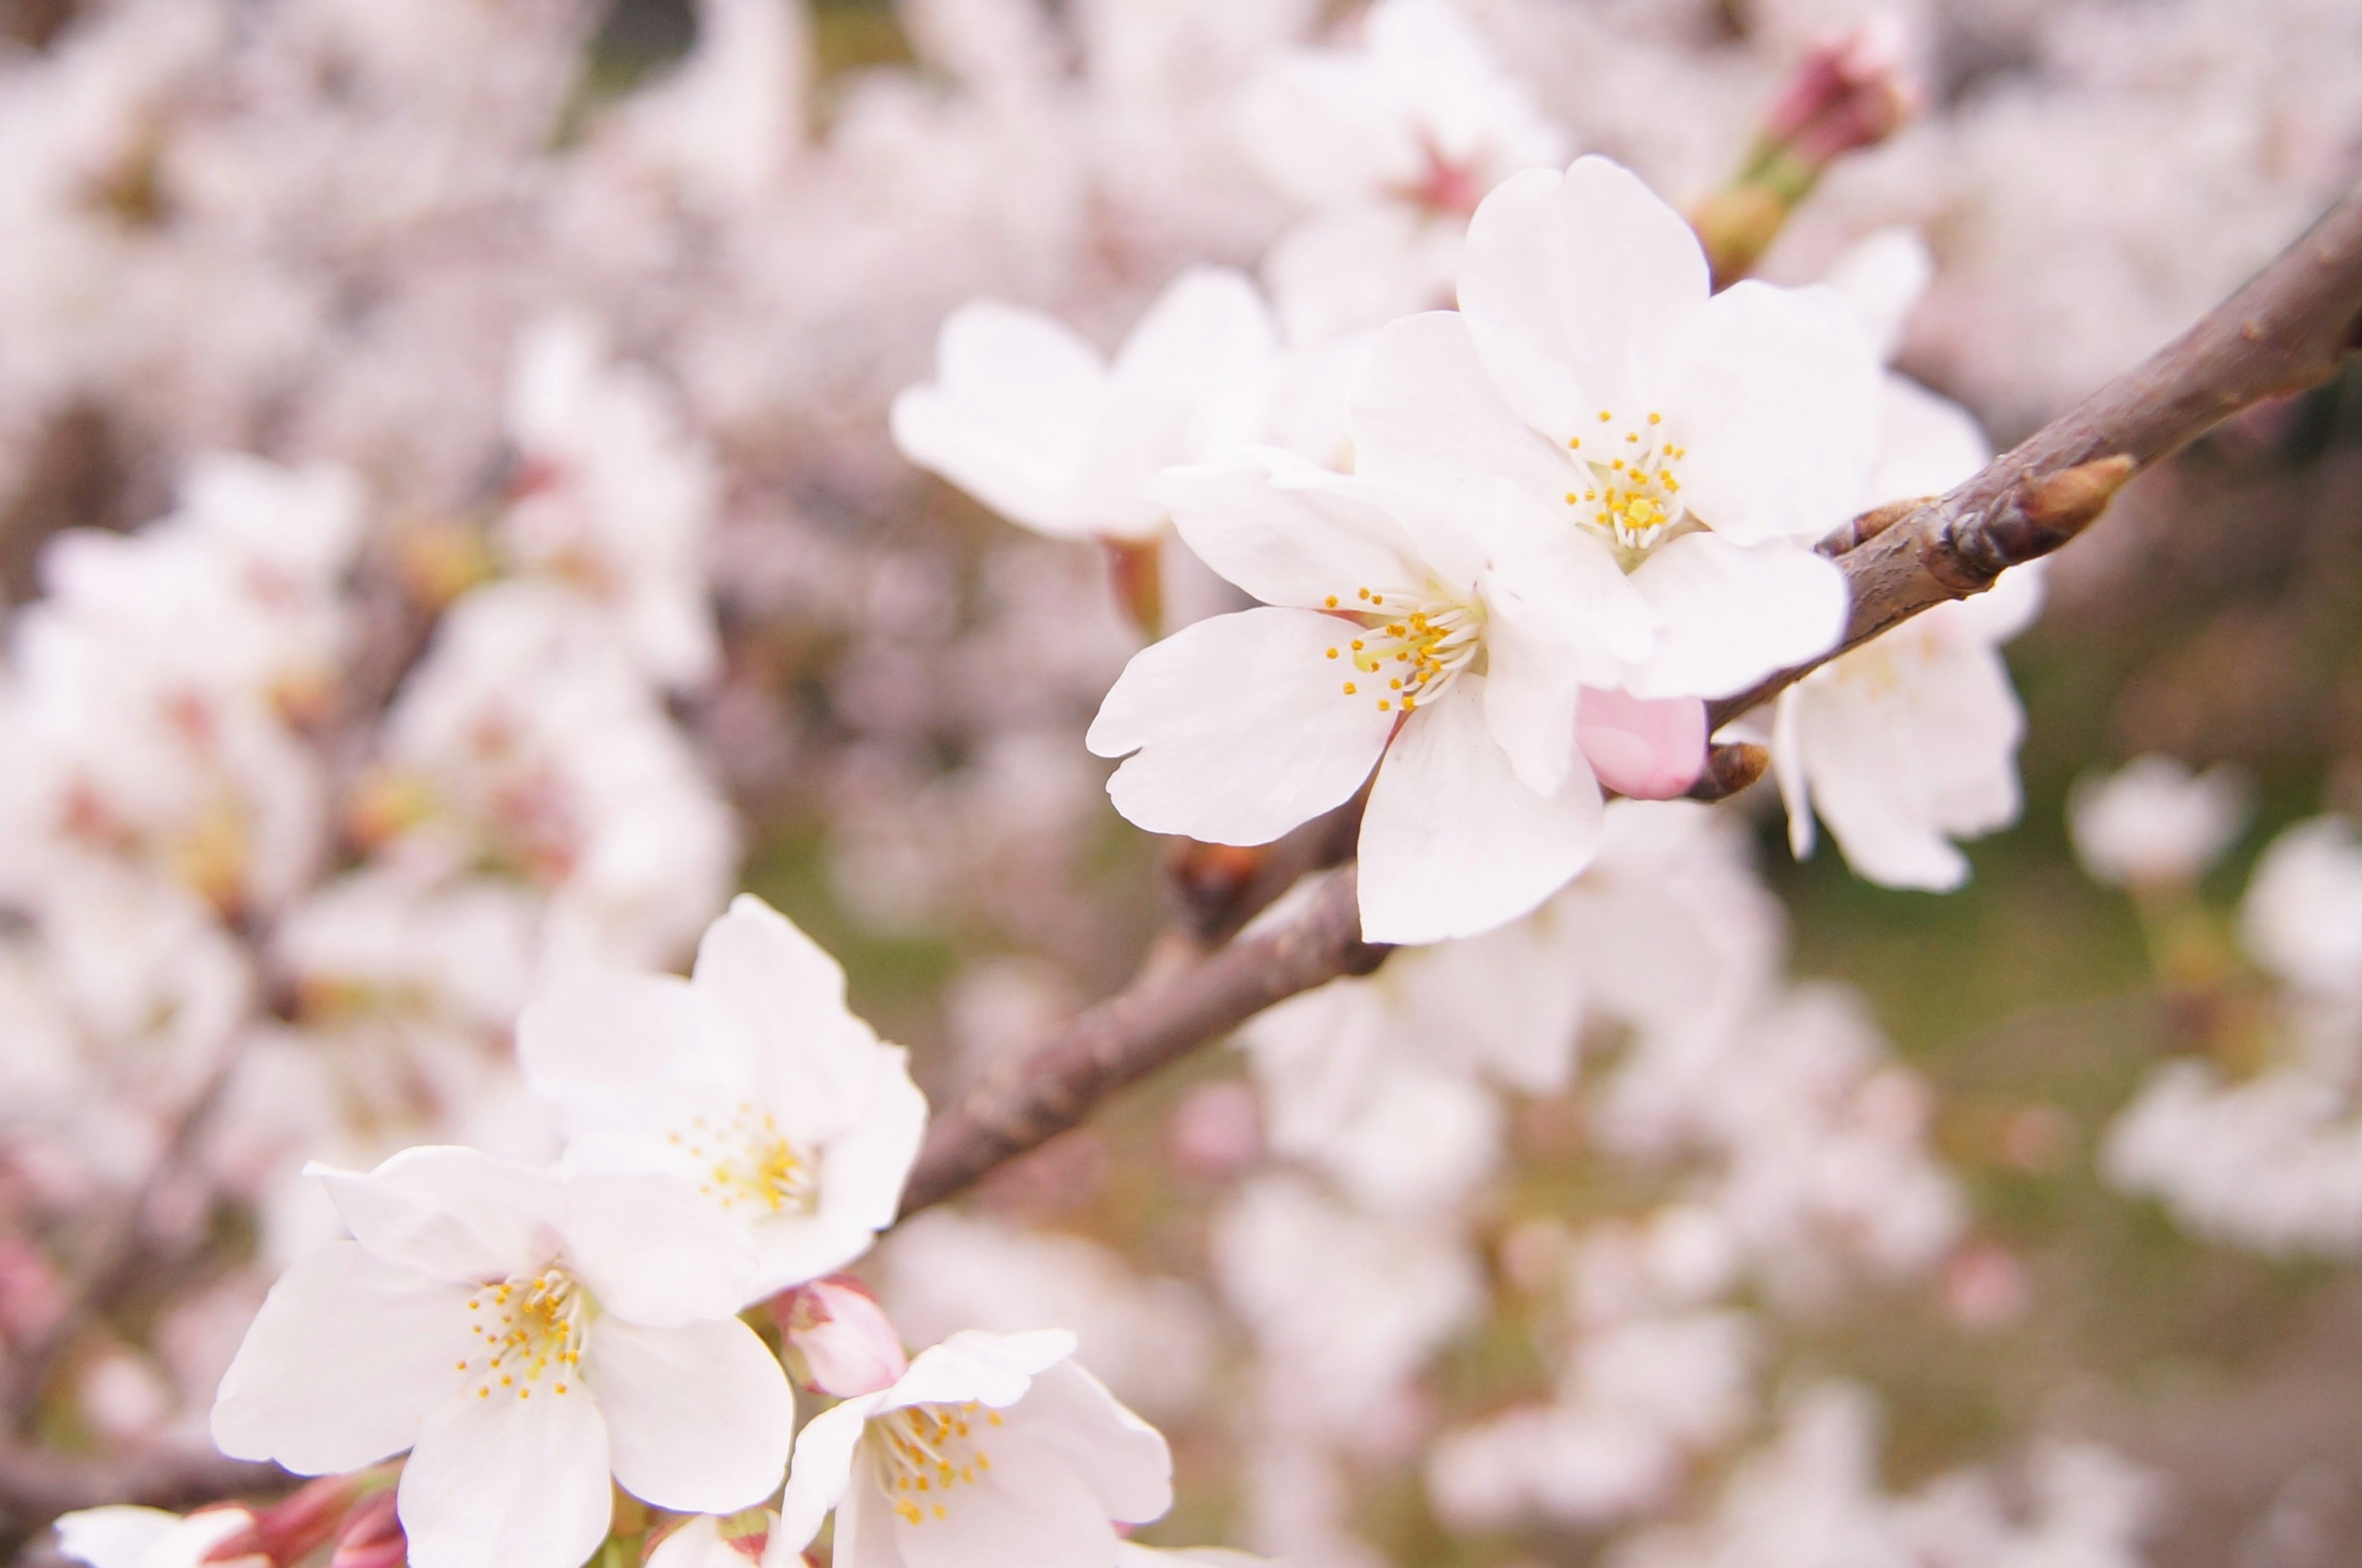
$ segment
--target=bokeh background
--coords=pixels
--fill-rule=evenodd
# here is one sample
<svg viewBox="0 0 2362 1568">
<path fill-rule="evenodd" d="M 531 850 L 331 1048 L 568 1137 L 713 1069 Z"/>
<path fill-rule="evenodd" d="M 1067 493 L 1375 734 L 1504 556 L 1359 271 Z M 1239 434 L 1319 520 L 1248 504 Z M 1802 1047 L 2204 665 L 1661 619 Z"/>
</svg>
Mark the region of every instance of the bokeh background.
<svg viewBox="0 0 2362 1568">
<path fill-rule="evenodd" d="M 917 1052 L 922 1083 L 940 1095 L 1125 979 L 1167 919 L 1160 846 L 1114 816 L 1079 734 L 1136 637 L 1109 591 L 1098 550 L 1025 536 L 893 451 L 886 403 L 928 370 L 943 315 L 977 295 L 1043 307 L 1110 346 L 1184 265 L 1253 265 L 1295 215 L 1240 149 L 1227 104 L 1264 54 L 1352 28 L 1356 7 L 1306 0 L 4 0 L 0 39 L 0 629 L 44 594 L 43 552 L 65 530 L 134 531 L 171 512 L 203 452 L 348 468 L 367 519 L 354 602 L 431 626 L 459 598 L 523 570 L 503 527 L 537 460 L 509 390 L 524 337 L 556 312 L 590 322 L 665 411 L 655 445 L 698 453 L 700 560 L 719 658 L 649 707 L 728 810 L 730 846 L 682 852 L 677 823 L 651 826 L 690 917 L 604 912 L 593 947 L 628 961 L 676 965 L 727 885 L 759 892 L 843 958 L 855 1008 Z M 1767 789 L 1719 809 L 1783 913 L 1788 973 L 1850 987 L 1926 1096 L 1917 1135 L 1965 1198 L 1951 1239 L 1920 1265 L 1797 1302 L 1734 1286 L 1758 1343 L 1743 1397 L 1645 1501 L 1598 1512 L 1440 1500 L 1427 1458 L 1438 1438 L 1544 1400 L 1559 1370 L 1558 1260 L 1669 1202 L 1679 1186 L 1587 1131 L 1584 1099 L 1618 1059 L 1606 1022 L 1569 1095 L 1505 1097 L 1509 1160 L 1441 1225 L 1479 1302 L 1412 1328 L 1385 1419 L 1275 1439 L 1268 1363 L 1292 1353 L 1239 1242 L 1241 1205 L 1280 1170 L 1239 1052 L 1211 1048 L 994 1180 L 964 1214 L 865 1268 L 907 1323 L 1087 1311 L 1085 1355 L 1174 1437 L 1183 1503 L 1152 1540 L 1235 1541 L 1318 1562 L 2106 1563 L 2312 1568 L 2362 1554 L 2362 1239 L 2289 1246 L 2209 1234 L 2104 1175 L 2107 1130 L 2164 1060 L 2262 1072 L 2240 1031 L 2269 985 L 2236 950 L 2234 911 L 2265 845 L 2324 810 L 2362 817 L 2362 372 L 2240 416 L 2132 489 L 2050 571 L 2046 613 L 2007 653 L 2027 712 L 2022 821 L 1969 847 L 1973 878 L 1949 895 L 1886 890 L 1852 875 L 1832 845 L 1798 863 Z M 1927 0 L 1893 9 L 1926 101 L 1910 126 L 1832 167 L 1761 269 L 1801 282 L 1872 230 L 1915 226 L 1938 263 L 1898 365 L 1974 411 L 2004 447 L 2195 319 L 2362 173 L 2362 10 L 2333 0 Z M 385 915 L 368 960 L 291 953 L 248 909 L 219 921 L 257 977 L 252 1015 L 281 1049 L 341 1061 L 459 1032 L 487 1066 L 339 1098 L 266 1084 L 236 1093 L 184 1202 L 150 1207 L 147 1269 L 62 1361 L 24 1436 L 67 1456 L 188 1440 L 291 1220 L 275 1192 L 304 1156 L 480 1131 L 501 1101 L 499 1021 L 358 1023 L 351 970 L 416 971 L 431 911 Z M 1624 159 L 1678 203 L 1714 190 L 1803 50 L 1869 13 L 1837 0 L 1463 0 L 1457 9 L 1577 147 Z M 0 1212 L 19 1345 L 106 1197 L 134 1184 L 178 1099 L 138 1046 L 74 1044 L 105 1068 L 62 1089 L 27 1066 L 53 915 L 16 891 L 1 1048 L 35 1085 L 0 1114 Z M 1992 1478 L 1994 1517 L 2042 1516 L 2032 1452 L 2055 1439 L 2105 1446 L 2141 1523 L 1971 1548 L 1976 1531 L 1851 1535 L 1802 1461 L 1773 1525 L 1634 1557 L 1650 1529 L 1704 1518 L 1832 1379 L 1875 1404 L 1862 1485 L 1898 1497 L 1971 1469 Z M 2084 874 L 2068 829 L 2074 784 L 2151 752 L 2244 774 L 2246 825 L 2192 890 L 2138 900 Z M 1377 1238 L 1338 1315 L 1388 1318 L 1432 1283 L 1419 1238 Z M 364 767 L 311 879 L 341 876 L 376 852 L 352 815 L 390 809 Z M 502 874 L 558 900 L 572 875 L 521 856 Z"/>
</svg>

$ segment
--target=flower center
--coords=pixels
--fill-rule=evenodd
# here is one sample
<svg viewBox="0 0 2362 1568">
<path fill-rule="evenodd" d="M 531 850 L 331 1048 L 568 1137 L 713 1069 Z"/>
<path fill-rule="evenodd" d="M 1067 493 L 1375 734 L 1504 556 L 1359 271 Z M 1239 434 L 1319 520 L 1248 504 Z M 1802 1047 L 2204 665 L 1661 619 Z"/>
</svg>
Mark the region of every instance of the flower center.
<svg viewBox="0 0 2362 1568">
<path fill-rule="evenodd" d="M 1327 659 L 1350 663 L 1354 674 L 1341 684 L 1344 696 L 1370 696 L 1380 712 L 1412 712 L 1420 701 L 1433 701 L 1482 650 L 1483 612 L 1449 597 L 1362 587 L 1350 605 L 1333 594 L 1326 599 L 1325 608 L 1363 633 L 1325 649 Z"/>
<path fill-rule="evenodd" d="M 490 1399 L 496 1390 L 511 1392 L 523 1400 L 546 1381 L 553 1383 L 555 1395 L 567 1396 L 579 1363 L 590 1306 L 587 1294 L 565 1269 L 553 1264 L 534 1275 L 521 1275 L 480 1287 L 466 1300 L 476 1353 L 457 1364 L 476 1384 L 479 1397 Z"/>
<path fill-rule="evenodd" d="M 775 1116 L 743 1100 L 725 1121 L 697 1116 L 687 1132 L 669 1134 L 669 1141 L 700 1165 L 700 1191 L 729 1209 L 749 1205 L 771 1214 L 810 1212 L 815 1200 L 817 1184 L 812 1164 L 778 1129 Z"/>
<path fill-rule="evenodd" d="M 989 1428 L 1002 1425 L 1001 1414 L 971 1401 L 961 1405 L 919 1405 L 895 1409 L 875 1419 L 873 1427 L 882 1437 L 882 1482 L 896 1512 L 907 1522 L 917 1526 L 927 1518 L 944 1519 L 947 1510 L 942 1499 L 961 1484 L 974 1485 L 992 1465 L 988 1455 L 971 1430 L 971 1419 L 980 1419 Z"/>
<path fill-rule="evenodd" d="M 1583 436 L 1572 437 L 1567 444 L 1578 468 L 1578 488 L 1567 491 L 1564 499 L 1580 523 L 1626 556 L 1644 552 L 1666 537 L 1685 513 L 1676 466 L 1687 450 L 1662 438 L 1662 415 L 1650 411 L 1641 425 L 1619 427 L 1613 410 L 1602 410 L 1597 418 L 1604 428 L 1588 452 Z"/>
</svg>

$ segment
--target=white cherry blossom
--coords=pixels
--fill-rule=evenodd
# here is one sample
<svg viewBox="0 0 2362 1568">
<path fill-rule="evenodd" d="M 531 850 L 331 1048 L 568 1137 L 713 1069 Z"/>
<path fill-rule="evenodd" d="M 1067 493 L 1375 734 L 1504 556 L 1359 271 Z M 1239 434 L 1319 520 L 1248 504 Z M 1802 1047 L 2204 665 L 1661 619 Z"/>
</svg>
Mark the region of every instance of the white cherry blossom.
<svg viewBox="0 0 2362 1568">
<path fill-rule="evenodd" d="M 926 1120 L 926 1102 L 909 1077 L 906 1052 L 884 1043 L 845 1007 L 843 967 L 784 917 L 750 895 L 741 895 L 703 935 L 693 977 L 590 969 L 567 977 L 526 1010 L 518 1027 L 518 1051 L 530 1086 L 557 1107 L 568 1141 L 566 1161 L 579 1169 L 664 1171 L 693 1187 L 748 1239 L 760 1262 L 748 1281 L 746 1301 L 833 1273 L 861 1254 L 893 1219 Z"/>
<path fill-rule="evenodd" d="M 1524 530 L 1563 536 L 1577 558 L 1555 581 L 1581 592 L 1585 629 L 1573 663 L 1585 682 L 1650 699 L 1727 696 L 1775 668 L 1825 651 L 1839 635 L 1847 605 L 1842 576 L 1811 545 L 1860 508 L 1877 453 L 1879 375 L 1869 336 L 1833 293 L 1744 282 L 1710 295 L 1706 260 L 1687 224 L 1630 173 L 1603 158 L 1584 157 L 1562 175 L 1540 170 L 1515 176 L 1486 198 L 1473 220 L 1460 274 L 1460 312 L 1413 315 L 1385 328 L 1352 417 L 1358 470 L 1457 517 L 1495 513 Z"/>
<path fill-rule="evenodd" d="M 2015 759 L 2025 715 L 1997 647 L 2029 624 L 2041 603 L 2038 566 L 2007 573 L 1989 594 L 1937 608 L 1826 665 L 1780 695 L 1768 726 L 1748 729 L 1771 744 L 1794 854 L 1803 858 L 1813 851 L 1815 813 L 1827 823 L 1856 873 L 1887 886 L 1944 891 L 1966 880 L 1969 864 L 1951 841 L 1987 834 L 2015 820 L 2021 806 Z M 1889 370 L 1882 381 L 1878 465 L 1862 500 L 1871 506 L 1940 492 L 1973 474 L 1992 455 L 1983 433 L 1968 411 Z M 1856 245 L 1832 267 L 1827 280 L 1887 355 L 1899 341 L 1904 321 L 1932 277 L 1933 260 L 1915 232 L 1890 228 Z"/>
<path fill-rule="evenodd" d="M 2152 754 L 2136 759 L 2111 775 L 2089 774 L 2077 780 L 2069 800 L 2069 823 L 2075 849 L 2087 872 L 2103 883 L 2140 890 L 2187 885 L 2206 872 L 2238 836 L 2249 816 L 2252 787 L 2236 767 L 2220 763 L 2201 775 L 2171 756 Z"/>
<path fill-rule="evenodd" d="M 223 1380 L 211 1419 L 215 1441 L 232 1457 L 271 1460 L 302 1475 L 349 1471 L 410 1449 L 400 1484 L 400 1518 L 418 1568 L 574 1568 L 608 1531 L 612 1481 L 657 1507 L 716 1513 L 759 1503 L 778 1483 L 793 1432 L 794 1397 L 778 1361 L 735 1316 L 756 1263 L 741 1231 L 682 1182 L 653 1174 L 548 1171 L 457 1147 L 408 1149 L 367 1175 L 314 1167 L 355 1239 L 332 1242 L 295 1263 L 273 1287 Z"/>
<path fill-rule="evenodd" d="M 2241 936 L 2250 954 L 2294 989 L 2319 998 L 2362 1002 L 2362 836 L 2352 819 L 2332 815 L 2296 823 L 2275 839 L 2258 861 L 2241 907 Z"/>
<path fill-rule="evenodd" d="M 1116 808 L 1138 826 L 1222 844 L 1262 844 L 1347 800 L 1376 768 L 1359 841 L 1363 930 L 1372 941 L 1427 942 L 1488 930 L 1532 909 L 1587 863 L 1600 833 L 1601 791 L 1574 740 L 1581 663 L 1571 652 L 1599 570 L 1621 585 L 1612 565 L 1574 555 L 1566 531 L 1532 528 L 1515 512 L 1448 511 L 1358 477 L 1332 474 L 1273 451 L 1242 463 L 1171 471 L 1155 487 L 1193 552 L 1266 606 L 1202 621 L 1137 655 L 1109 693 L 1086 739 L 1097 755 L 1129 757 L 1108 783 Z"/>
<path fill-rule="evenodd" d="M 834 1509 L 833 1562 L 841 1568 L 1097 1568 L 1115 1559 L 1116 1526 L 1156 1519 L 1172 1505 L 1171 1457 L 1164 1441 L 1073 1361 L 1074 1337 L 1061 1330 L 1000 1335 L 967 1330 L 922 1353 L 892 1387 L 846 1401 L 813 1419 L 797 1439 L 793 1464 L 766 1561 L 769 1568 L 791 1568 L 830 1509 Z"/>
<path fill-rule="evenodd" d="M 182 1517 L 153 1507 L 116 1505 L 65 1513 L 54 1521 L 59 1553 L 95 1568 L 193 1568 L 209 1560 L 213 1551 L 251 1526 L 254 1516 L 243 1507 L 213 1507 Z"/>
<path fill-rule="evenodd" d="M 1520 170 L 1556 165 L 1565 157 L 1565 138 L 1541 115 L 1525 83 L 1502 70 L 1485 43 L 1445 0 L 1380 0 L 1364 16 L 1360 49 L 1294 50 L 1271 56 L 1242 92 L 1237 113 L 1243 147 L 1267 179 L 1313 213 L 1277 241 L 1264 265 L 1293 334 L 1315 340 L 1440 304 L 1448 299 L 1469 216 L 1488 191 Z"/>
<path fill-rule="evenodd" d="M 1181 274 L 1135 327 L 1111 364 L 1074 330 L 1043 314 L 986 300 L 955 310 L 941 329 L 936 381 L 904 390 L 892 405 L 893 437 L 905 458 L 957 485 L 1013 523 L 1054 537 L 1150 541 L 1164 528 L 1165 512 L 1147 494 L 1149 482 L 1165 466 L 1217 458 L 1259 433 L 1279 365 L 1276 330 L 1253 284 L 1236 271 L 1203 267 Z"/>
</svg>

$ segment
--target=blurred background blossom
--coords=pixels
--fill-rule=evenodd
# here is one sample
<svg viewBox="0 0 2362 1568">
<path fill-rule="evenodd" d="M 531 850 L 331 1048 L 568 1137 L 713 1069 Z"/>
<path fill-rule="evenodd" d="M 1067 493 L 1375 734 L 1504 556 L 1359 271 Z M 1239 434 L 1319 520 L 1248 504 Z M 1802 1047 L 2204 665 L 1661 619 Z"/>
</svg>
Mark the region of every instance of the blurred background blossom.
<svg viewBox="0 0 2362 1568">
<path fill-rule="evenodd" d="M 1150 508 L 1112 548 L 1054 506 L 1011 527 L 956 488 L 1040 459 L 1037 491 L 1130 484 L 1218 437 L 1131 337 L 1177 282 L 1226 291 L 1263 436 L 1331 465 L 1369 327 L 1447 299 L 1466 214 L 1507 174 L 1598 150 L 1704 214 L 1810 50 L 1892 90 L 1893 123 L 1794 132 L 1816 182 L 1758 269 L 1784 283 L 1836 276 L 1899 226 L 1925 241 L 1924 292 L 1864 284 L 1912 396 L 1954 400 L 2003 447 L 2180 330 L 2362 174 L 2362 7 L 2305 0 L 0 0 L 0 1350 L 18 1360 L 54 1333 L 89 1216 L 142 1191 L 138 1279 L 65 1351 L 19 1437 L 64 1455 L 203 1441 L 212 1392 L 272 1273 L 336 1230 L 296 1171 L 442 1141 L 535 1157 L 556 1147 L 513 1063 L 515 1012 L 549 977 L 591 963 L 678 967 L 735 888 L 760 892 L 844 960 L 853 995 L 940 1099 L 1121 981 L 1163 922 L 1156 846 L 1114 817 L 1082 732 L 1143 629 L 1232 607 Z M 959 1328 L 1073 1327 L 1085 1362 L 1174 1438 L 1181 1501 L 1153 1541 L 1230 1540 L 1302 1563 L 2312 1568 L 2362 1548 L 2362 376 L 2247 413 L 2147 480 L 2047 573 L 2044 606 L 1944 645 L 1992 686 L 1973 807 L 1927 806 L 1901 874 L 1845 818 L 1845 756 L 1802 762 L 1836 844 L 1798 860 L 1772 785 L 1728 807 L 1619 803 L 1597 864 L 1526 922 L 1305 995 L 888 1242 L 860 1270 L 914 1344 Z M 1108 370 L 1100 449 L 1043 455 L 1020 407 L 962 403 L 938 334 L 975 301 Z M 1897 734 L 1875 681 L 1799 689 L 1822 734 Z M 933 434 L 894 441 L 896 394 L 934 381 Z"/>
</svg>

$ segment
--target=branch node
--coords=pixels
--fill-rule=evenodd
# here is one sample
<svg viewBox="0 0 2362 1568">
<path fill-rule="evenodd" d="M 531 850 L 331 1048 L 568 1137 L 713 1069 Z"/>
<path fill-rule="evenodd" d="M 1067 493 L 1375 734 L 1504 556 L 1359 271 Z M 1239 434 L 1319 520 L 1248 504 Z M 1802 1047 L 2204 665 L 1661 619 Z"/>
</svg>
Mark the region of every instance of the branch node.
<svg viewBox="0 0 2362 1568">
<path fill-rule="evenodd" d="M 1764 776 L 1772 761 L 1770 751 L 1760 745 L 1744 742 L 1716 745 L 1708 750 L 1705 767 L 1696 783 L 1687 792 L 1687 799 L 1711 802 L 1722 801 L 1753 785 Z"/>
<path fill-rule="evenodd" d="M 2131 455 L 2120 453 L 2043 475 L 2024 475 L 1994 513 L 1964 527 L 1948 529 L 1928 564 L 1933 574 L 1957 593 L 1981 592 L 2006 569 L 2048 555 L 2081 533 L 2101 515 L 2137 467 Z"/>
<path fill-rule="evenodd" d="M 1823 537 L 1816 547 L 1817 552 L 1827 557 L 1839 557 L 1878 536 L 1921 507 L 1931 504 L 1939 498 L 1930 496 L 1891 502 L 1866 512 L 1840 525 Z"/>
</svg>

